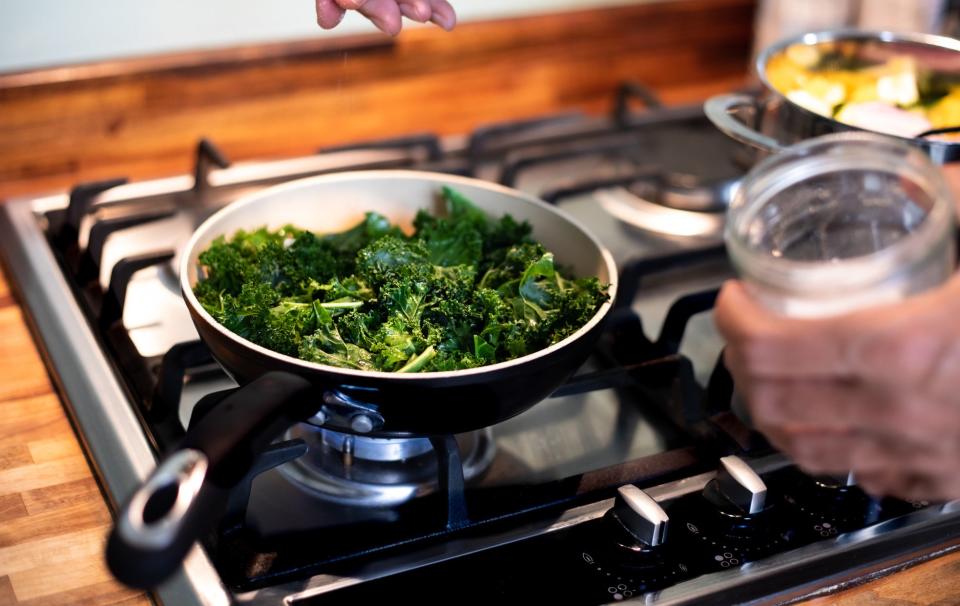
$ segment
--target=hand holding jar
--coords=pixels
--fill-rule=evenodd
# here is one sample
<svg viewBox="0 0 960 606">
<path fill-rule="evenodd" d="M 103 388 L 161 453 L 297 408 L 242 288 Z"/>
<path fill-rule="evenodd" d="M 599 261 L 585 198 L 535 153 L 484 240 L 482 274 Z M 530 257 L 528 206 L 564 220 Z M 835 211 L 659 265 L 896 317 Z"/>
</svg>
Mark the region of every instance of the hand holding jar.
<svg viewBox="0 0 960 606">
<path fill-rule="evenodd" d="M 869 492 L 914 499 L 960 498 L 960 475 L 955 464 L 960 456 L 960 278 L 952 275 L 955 257 L 953 201 L 942 173 L 917 150 L 890 138 L 860 134 L 831 136 L 806 142 L 764 161 L 749 174 L 729 214 L 727 240 L 731 257 L 743 280 L 726 283 L 717 302 L 716 321 L 728 344 L 724 358 L 757 428 L 804 469 L 814 474 L 853 471 L 859 484 Z"/>
</svg>

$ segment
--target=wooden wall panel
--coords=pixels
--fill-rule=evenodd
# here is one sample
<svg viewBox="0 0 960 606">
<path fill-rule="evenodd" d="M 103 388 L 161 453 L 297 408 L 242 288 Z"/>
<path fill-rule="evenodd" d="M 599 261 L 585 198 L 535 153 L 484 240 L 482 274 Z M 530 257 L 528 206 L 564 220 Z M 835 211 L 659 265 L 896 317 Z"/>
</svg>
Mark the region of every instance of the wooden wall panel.
<svg viewBox="0 0 960 606">
<path fill-rule="evenodd" d="M 185 172 L 190 168 L 192 150 L 199 136 L 212 137 L 232 159 L 305 154 L 321 146 L 427 130 L 444 134 L 465 132 L 481 124 L 571 109 L 606 111 L 617 82 L 635 78 L 661 91 L 672 102 L 694 102 L 713 92 L 733 88 L 743 82 L 752 32 L 754 0 L 685 0 L 463 25 L 450 34 L 431 27 L 406 31 L 391 43 L 384 37 L 345 40 L 346 50 L 331 50 L 331 42 L 298 43 L 266 52 L 237 52 L 250 60 L 231 62 L 221 53 L 159 60 L 132 61 L 107 69 L 95 66 L 0 78 L 0 197 L 41 189 L 64 188 L 80 180 L 124 176 L 139 178 Z"/>
</svg>

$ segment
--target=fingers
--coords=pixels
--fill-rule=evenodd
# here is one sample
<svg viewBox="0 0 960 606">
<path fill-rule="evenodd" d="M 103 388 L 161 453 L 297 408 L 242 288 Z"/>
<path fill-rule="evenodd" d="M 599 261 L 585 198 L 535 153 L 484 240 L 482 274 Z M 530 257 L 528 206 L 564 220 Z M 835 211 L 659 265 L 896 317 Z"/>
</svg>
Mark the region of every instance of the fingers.
<svg viewBox="0 0 960 606">
<path fill-rule="evenodd" d="M 430 20 L 432 16 L 433 10 L 430 4 L 429 0 L 397 0 L 400 11 L 404 17 L 420 23 L 424 23 Z"/>
<path fill-rule="evenodd" d="M 789 425 L 801 425 L 834 431 L 849 431 L 863 426 L 864 416 L 876 416 L 879 410 L 884 413 L 890 408 L 883 402 L 884 394 L 876 394 L 867 386 L 852 382 L 805 380 L 764 380 L 741 392 L 746 397 L 754 422 L 761 428 L 783 427 Z"/>
<path fill-rule="evenodd" d="M 897 442 L 851 433 L 826 432 L 799 427 L 773 429 L 768 435 L 771 442 L 789 456 L 798 467 L 810 474 L 838 474 L 853 471 L 859 485 L 868 492 L 877 496 L 889 496 L 917 500 L 960 499 L 960 480 L 953 464 L 957 453 L 943 453 L 912 442 Z"/>
<path fill-rule="evenodd" d="M 391 36 L 397 35 L 400 31 L 402 26 L 401 19 L 401 14 L 399 6 L 395 0 L 348 0 L 351 2 L 360 3 L 361 5 L 357 10 L 374 24 L 377 28 Z M 340 0 L 343 2 L 349 1 L 347 0 Z"/>
<path fill-rule="evenodd" d="M 916 414 L 903 414 L 905 400 L 897 397 L 875 403 L 876 415 L 867 410 L 860 410 L 861 423 L 844 428 L 831 426 L 834 417 L 821 418 L 803 413 L 797 404 L 803 397 L 791 402 L 788 398 L 776 397 L 780 405 L 774 412 L 755 405 L 752 411 L 757 426 L 774 446 L 786 454 L 804 471 L 814 474 L 834 474 L 853 470 L 863 488 L 874 494 L 916 499 L 960 498 L 960 474 L 956 474 L 955 461 L 960 459 L 960 443 L 956 428 L 960 426 L 960 418 L 947 418 L 935 410 L 926 410 L 926 419 Z M 856 392 L 856 388 L 843 386 L 835 392 L 847 397 Z M 930 402 L 922 401 L 917 409 L 930 409 Z M 934 422 L 944 425 L 949 429 L 936 429 Z M 846 418 L 855 419 L 857 415 L 846 411 Z"/>
<path fill-rule="evenodd" d="M 456 25 L 456 17 L 453 7 L 445 0 L 316 0 L 318 21 L 321 26 L 327 29 L 334 27 L 341 21 L 346 10 L 357 10 L 381 30 L 390 35 L 397 35 L 402 27 L 401 16 L 422 23 L 430 21 L 448 31 Z"/>
<path fill-rule="evenodd" d="M 326 29 L 331 29 L 337 26 L 343 18 L 345 11 L 335 0 L 316 0 L 317 21 L 321 28 Z"/>
<path fill-rule="evenodd" d="M 791 435 L 787 453 L 796 464 L 809 473 L 818 474 L 840 474 L 852 469 L 853 454 L 858 446 L 859 438 L 852 434 L 812 431 L 808 430 L 802 433 L 795 432 Z"/>
<path fill-rule="evenodd" d="M 735 378 L 743 381 L 748 374 L 752 378 L 862 378 L 884 383 L 906 383 L 923 380 L 932 372 L 948 344 L 955 341 L 957 301 L 951 305 L 951 295 L 944 289 L 919 295 L 898 304 L 880 306 L 853 313 L 822 319 L 796 319 L 776 315 L 758 305 L 742 283 L 730 280 L 721 290 L 715 310 L 716 327 L 728 342 L 726 361 Z M 956 366 L 960 367 L 960 349 Z M 960 299 L 960 292 L 952 298 Z"/>
<path fill-rule="evenodd" d="M 723 287 L 718 297 L 714 316 L 717 327 L 728 343 L 730 370 L 746 370 L 757 376 L 769 378 L 788 377 L 824 377 L 851 376 L 853 371 L 849 357 L 851 336 L 858 334 L 848 317 L 845 321 L 793 319 L 774 314 L 759 305 L 740 281 L 729 281 Z"/>
<path fill-rule="evenodd" d="M 960 483 L 957 479 L 956 474 L 933 474 L 925 472 L 905 473 L 894 471 L 877 472 L 857 474 L 857 482 L 859 486 L 869 493 L 876 496 L 890 496 L 912 501 L 928 500 L 933 501 L 944 501 L 960 498 Z"/>
<path fill-rule="evenodd" d="M 799 426 L 834 432 L 856 432 L 904 443 L 955 445 L 960 452 L 960 410 L 953 396 L 945 398 L 928 392 L 921 386 L 893 389 L 885 385 L 859 381 L 802 379 L 798 380 L 760 380 L 738 386 L 738 391 L 746 400 L 754 424 L 764 433 L 789 426 Z"/>
<path fill-rule="evenodd" d="M 456 15 L 454 10 L 447 0 L 429 0 L 432 11 L 431 21 L 445 30 L 448 31 L 452 30 L 456 24 Z"/>
</svg>

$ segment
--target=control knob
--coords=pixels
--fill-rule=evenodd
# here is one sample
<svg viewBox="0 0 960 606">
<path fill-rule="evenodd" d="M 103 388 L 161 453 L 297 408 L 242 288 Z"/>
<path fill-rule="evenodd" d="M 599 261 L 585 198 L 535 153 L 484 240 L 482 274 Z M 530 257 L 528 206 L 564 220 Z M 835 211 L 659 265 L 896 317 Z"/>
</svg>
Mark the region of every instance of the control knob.
<svg viewBox="0 0 960 606">
<path fill-rule="evenodd" d="M 679 515 L 689 522 L 679 527 L 686 533 L 680 538 L 699 546 L 717 569 L 723 569 L 759 559 L 770 553 L 782 550 L 794 541 L 794 531 L 778 512 L 769 496 L 767 483 L 750 463 L 736 456 L 722 457 L 715 477 L 704 488 L 699 499 L 691 501 Z"/>
<path fill-rule="evenodd" d="M 669 519 L 666 513 L 656 501 L 634 485 L 626 485 L 619 488 L 614 506 L 610 513 L 610 517 L 618 523 L 636 541 L 648 547 L 656 547 L 666 542 Z"/>
<path fill-rule="evenodd" d="M 767 486 L 758 473 L 739 457 L 731 455 L 721 458 L 716 478 L 709 483 L 704 490 L 704 497 L 724 512 L 735 516 L 752 516 L 762 513 L 766 508 Z"/>
<path fill-rule="evenodd" d="M 606 586 L 606 590 L 617 589 L 616 595 L 627 597 L 667 586 L 687 576 L 688 566 L 682 563 L 667 541 L 669 522 L 668 515 L 658 502 L 635 485 L 626 485 L 619 488 L 613 506 L 600 521 L 606 531 L 599 533 L 593 533 L 586 554 L 590 556 L 590 564 L 601 582 L 616 581 Z"/>
</svg>

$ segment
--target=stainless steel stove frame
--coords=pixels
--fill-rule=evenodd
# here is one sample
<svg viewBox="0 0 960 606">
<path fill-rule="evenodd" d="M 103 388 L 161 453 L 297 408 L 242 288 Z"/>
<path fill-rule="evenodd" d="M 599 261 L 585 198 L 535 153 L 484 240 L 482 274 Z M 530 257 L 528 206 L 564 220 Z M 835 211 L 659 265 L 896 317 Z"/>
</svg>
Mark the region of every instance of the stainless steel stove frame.
<svg viewBox="0 0 960 606">
<path fill-rule="evenodd" d="M 0 247 L 7 274 L 90 459 L 114 508 L 135 490 L 156 464 L 156 457 L 123 387 L 64 276 L 45 235 L 45 211 L 67 208 L 68 195 L 14 199 L 0 206 Z M 649 604 L 686 604 L 736 600 L 763 603 L 787 602 L 849 582 L 849 573 L 834 573 L 829 566 L 873 572 L 955 548 L 941 546 L 945 537 L 960 537 L 960 506 L 954 503 L 936 506 L 735 569 L 699 577 L 637 599 Z M 341 587 L 550 532 L 602 516 L 613 502 L 606 500 L 574 509 L 548 524 L 533 524 L 501 534 L 429 548 L 372 564 L 348 578 L 319 575 L 308 580 L 235 595 L 224 586 L 205 552 L 198 546 L 194 548 L 180 573 L 155 593 L 161 602 L 172 605 L 270 604 L 291 603 Z M 188 196 L 215 202 L 272 183 L 305 174 L 335 170 L 340 162 L 356 165 L 355 151 L 348 150 L 325 156 L 212 170 L 206 164 L 198 163 L 197 179 L 185 176 L 114 187 L 95 201 L 105 206 L 125 200 L 144 198 L 163 204 Z M 714 474 L 707 473 L 647 489 L 657 500 L 664 501 L 701 489 Z M 397 152 L 363 150 L 363 161 L 373 167 L 398 161 Z M 471 153 L 465 140 L 452 139 L 444 143 L 456 154 Z M 597 125 L 588 119 L 573 130 Z"/>
</svg>

